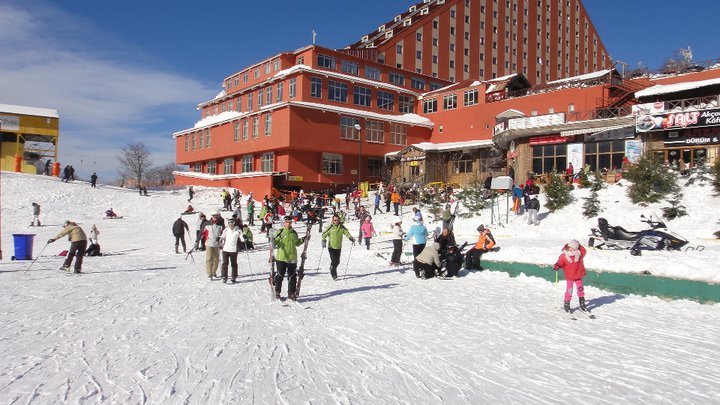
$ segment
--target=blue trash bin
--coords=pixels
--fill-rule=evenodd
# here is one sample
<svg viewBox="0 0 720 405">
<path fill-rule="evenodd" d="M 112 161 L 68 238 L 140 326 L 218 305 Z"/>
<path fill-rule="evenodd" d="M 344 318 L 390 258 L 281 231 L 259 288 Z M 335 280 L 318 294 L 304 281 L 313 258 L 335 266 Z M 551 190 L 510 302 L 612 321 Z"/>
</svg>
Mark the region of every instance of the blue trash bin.
<svg viewBox="0 0 720 405">
<path fill-rule="evenodd" d="M 36 234 L 13 234 L 15 256 L 10 259 L 15 260 L 32 260 L 33 246 L 33 239 Z"/>
</svg>

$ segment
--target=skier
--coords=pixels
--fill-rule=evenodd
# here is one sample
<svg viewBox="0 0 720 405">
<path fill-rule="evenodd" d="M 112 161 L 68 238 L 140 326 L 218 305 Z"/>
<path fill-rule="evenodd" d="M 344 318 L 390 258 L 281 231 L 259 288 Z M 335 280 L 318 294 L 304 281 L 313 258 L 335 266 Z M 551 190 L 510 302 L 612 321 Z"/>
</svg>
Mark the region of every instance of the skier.
<svg viewBox="0 0 720 405">
<path fill-rule="evenodd" d="M 374 208 L 373 215 L 377 214 L 378 210 L 381 214 L 382 212 L 382 210 L 380 208 L 381 199 L 379 190 L 375 193 L 374 202 Z"/>
<path fill-rule="evenodd" d="M 443 228 L 439 236 L 435 240 L 435 242 L 439 243 L 440 247 L 437 249 L 441 259 L 441 264 L 445 258 L 447 253 L 448 247 L 452 245 L 456 245 L 456 241 L 454 235 L 454 234 L 451 230 L 447 228 Z"/>
<path fill-rule="evenodd" d="M 117 214 L 114 211 L 112 207 L 111 208 L 105 211 L 105 217 L 108 218 L 117 218 Z"/>
<path fill-rule="evenodd" d="M 37 221 L 37 226 L 41 226 L 40 219 L 39 220 L 40 210 L 40 205 L 35 202 L 32 203 L 33 211 L 33 218 L 31 222 L 30 226 L 35 226 L 35 222 Z"/>
<path fill-rule="evenodd" d="M 248 225 L 253 226 L 254 226 L 254 200 L 249 196 L 247 204 L 247 221 Z"/>
<path fill-rule="evenodd" d="M 425 248 L 428 234 L 428 231 L 421 221 L 416 218 L 413 225 L 409 229 L 407 234 L 404 236 L 404 240 L 409 240 L 414 237 L 413 252 L 413 269 L 417 277 L 420 277 L 416 259 L 417 257 Z"/>
<path fill-rule="evenodd" d="M 586 275 L 584 263 L 584 258 L 586 254 L 586 249 L 576 240 L 572 240 L 563 247 L 563 252 L 559 257 L 553 268 L 555 272 L 562 267 L 566 281 L 566 288 L 564 298 L 564 310 L 570 314 L 570 302 L 572 297 L 573 285 L 577 286 L 577 293 L 579 300 L 580 310 L 587 312 L 588 310 L 586 306 L 583 282 L 582 278 Z"/>
<path fill-rule="evenodd" d="M 527 205 L 528 215 L 528 225 L 534 224 L 535 225 L 539 225 L 539 221 L 537 216 L 540 206 L 539 199 L 538 201 L 537 195 L 532 195 Z"/>
<path fill-rule="evenodd" d="M 185 231 L 189 231 L 187 223 L 180 217 L 173 223 L 172 228 L 173 235 L 175 236 L 175 252 L 178 253 L 179 244 L 182 242 L 183 252 L 186 252 L 186 244 L 184 236 Z"/>
<path fill-rule="evenodd" d="M 354 246 L 355 240 L 345 226 L 342 224 L 338 215 L 333 215 L 331 224 L 322 234 L 322 248 L 327 247 L 331 262 L 330 269 L 330 273 L 333 279 L 337 281 L 337 270 L 340 260 L 342 245 L 342 239 L 343 235 L 349 239 Z M 327 241 L 327 240 L 329 240 L 329 247 Z"/>
<path fill-rule="evenodd" d="M 188 191 L 189 197 L 187 201 L 189 202 L 193 199 L 194 193 L 193 186 L 189 186 L 189 187 Z"/>
<path fill-rule="evenodd" d="M 394 189 L 393 193 L 391 195 L 391 201 L 393 205 L 394 211 L 394 215 L 397 216 L 399 215 L 398 211 L 401 200 L 400 194 L 399 194 L 397 189 Z"/>
<path fill-rule="evenodd" d="M 99 231 L 94 223 L 89 234 L 89 245 L 86 250 L 86 256 L 101 256 L 100 247 L 98 240 Z"/>
<path fill-rule="evenodd" d="M 95 172 L 94 171 L 90 178 L 91 180 L 91 187 L 96 188 L 96 184 L 98 176 L 97 176 Z"/>
<path fill-rule="evenodd" d="M 403 245 L 403 240 L 404 232 L 402 229 L 402 221 L 397 217 L 392 227 L 393 243 L 393 252 L 391 256 L 390 264 L 396 266 L 401 265 L 400 259 L 402 251 Z"/>
<path fill-rule="evenodd" d="M 205 214 L 200 211 L 196 225 L 196 235 L 195 248 L 201 251 L 205 250 L 205 244 L 201 236 L 203 232 L 205 227 L 209 222 Z"/>
<path fill-rule="evenodd" d="M 241 224 L 240 227 L 244 240 L 244 242 L 239 244 L 239 250 L 249 250 L 254 249 L 253 235 L 251 230 L 247 224 Z"/>
<path fill-rule="evenodd" d="M 283 280 L 287 273 L 288 281 L 288 299 L 292 300 L 296 300 L 297 276 L 297 262 L 298 256 L 296 248 L 304 243 L 304 238 L 300 238 L 297 233 L 292 227 L 292 218 L 288 216 L 284 218 L 283 227 L 274 237 L 274 245 L 277 250 L 275 259 L 276 265 L 276 270 L 274 282 L 276 298 L 279 298 L 281 293 Z M 306 234 L 305 238 L 309 237 Z"/>
<path fill-rule="evenodd" d="M 219 265 L 220 251 L 220 239 L 223 229 L 217 222 L 218 216 L 212 215 L 209 223 L 205 225 L 201 238 L 204 240 L 206 255 L 206 272 L 210 280 L 217 276 L 217 270 Z"/>
<path fill-rule="evenodd" d="M 440 244 L 436 242 L 427 245 L 415 259 L 413 263 L 414 267 L 418 269 L 415 273 L 417 277 L 425 279 L 434 277 L 435 275 L 439 275 L 441 264 L 438 252 Z"/>
<path fill-rule="evenodd" d="M 477 242 L 474 247 L 467 252 L 465 256 L 465 269 L 468 270 L 475 269 L 482 270 L 481 261 L 482 254 L 492 249 L 495 245 L 495 241 L 489 229 L 486 229 L 482 224 L 476 229 L 480 234 Z"/>
<path fill-rule="evenodd" d="M 59 270 L 69 271 L 73 258 L 75 258 L 74 273 L 81 273 L 82 262 L 87 246 L 87 238 L 85 232 L 75 222 L 67 221 L 64 224 L 64 229 L 57 235 L 53 238 L 49 239 L 47 243 L 49 244 L 62 237 L 69 235 L 71 243 L 70 247 L 63 265 Z"/>
<path fill-rule="evenodd" d="M 364 222 L 361 225 L 361 232 L 365 242 L 367 250 L 370 250 L 370 241 L 372 237 L 377 235 L 377 234 L 372 223 L 372 217 L 368 214 L 365 218 Z"/>
<path fill-rule="evenodd" d="M 228 264 L 232 267 L 231 282 L 235 284 L 238 273 L 237 254 L 242 234 L 239 228 L 235 226 L 235 222 L 232 218 L 227 221 L 228 226 L 222 233 L 220 237 L 220 244 L 222 247 L 222 257 L 221 276 L 224 283 L 226 283 L 228 278 Z"/>
</svg>

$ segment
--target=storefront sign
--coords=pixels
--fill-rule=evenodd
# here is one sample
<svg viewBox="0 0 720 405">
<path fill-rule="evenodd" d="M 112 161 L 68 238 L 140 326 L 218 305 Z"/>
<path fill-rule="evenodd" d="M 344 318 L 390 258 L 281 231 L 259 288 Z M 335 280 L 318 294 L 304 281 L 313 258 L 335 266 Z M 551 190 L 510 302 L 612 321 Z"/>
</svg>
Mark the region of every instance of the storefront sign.
<svg viewBox="0 0 720 405">
<path fill-rule="evenodd" d="M 507 95 L 505 91 L 500 91 L 498 92 L 497 92 L 486 94 L 486 102 L 491 103 L 489 102 L 494 102 L 503 100 L 507 98 Z"/>
<path fill-rule="evenodd" d="M 664 102 L 654 102 L 652 103 L 647 103 L 634 105 L 630 108 L 632 108 L 632 116 L 636 116 L 634 117 L 645 115 L 661 114 L 665 112 L 665 106 Z"/>
<path fill-rule="evenodd" d="M 567 144 L 567 159 L 568 163 L 572 163 L 574 169 L 573 174 L 578 172 L 583 169 L 584 160 L 583 151 L 583 143 L 576 143 L 572 144 Z"/>
<path fill-rule="evenodd" d="M 638 140 L 629 140 L 625 142 L 625 155 L 631 164 L 638 164 L 639 160 L 642 153 L 642 142 Z"/>
<path fill-rule="evenodd" d="M 690 111 L 657 115 L 643 115 L 636 118 L 636 132 L 644 132 L 666 130 L 713 126 L 720 126 L 720 109 L 710 109 L 712 110 Z"/>
<path fill-rule="evenodd" d="M 494 134 L 498 134 L 505 131 L 505 122 L 501 122 L 497 124 L 496 124 L 494 128 Z"/>
<path fill-rule="evenodd" d="M 301 176 L 288 176 L 288 181 L 292 181 L 301 182 L 303 181 L 303 177 Z"/>
<path fill-rule="evenodd" d="M 529 137 L 529 145 L 542 145 L 557 144 L 566 143 L 574 137 L 564 137 L 557 134 L 552 135 L 544 136 Z"/>
<path fill-rule="evenodd" d="M 19 131 L 20 121 L 19 117 L 15 116 L 8 116 L 0 115 L 0 130 L 7 131 Z"/>
<path fill-rule="evenodd" d="M 534 116 L 508 119 L 508 129 L 521 129 L 538 128 L 548 126 L 563 124 L 565 121 L 565 113 L 557 113 L 555 114 L 550 114 L 539 116 Z"/>
</svg>

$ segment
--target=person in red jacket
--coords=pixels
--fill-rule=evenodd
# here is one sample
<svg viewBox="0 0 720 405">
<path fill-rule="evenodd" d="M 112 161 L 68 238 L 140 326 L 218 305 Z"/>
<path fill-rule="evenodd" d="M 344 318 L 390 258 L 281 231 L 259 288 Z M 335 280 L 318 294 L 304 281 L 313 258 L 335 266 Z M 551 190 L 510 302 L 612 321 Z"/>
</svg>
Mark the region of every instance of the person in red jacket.
<svg viewBox="0 0 720 405">
<path fill-rule="evenodd" d="M 570 313 L 570 302 L 572 297 L 573 285 L 577 286 L 577 293 L 579 300 L 580 310 L 587 311 L 584 292 L 583 281 L 582 279 L 586 274 L 584 263 L 584 258 L 586 254 L 586 249 L 576 240 L 572 240 L 563 247 L 563 252 L 559 257 L 552 269 L 556 271 L 562 267 L 566 281 L 566 288 L 564 298 L 564 308 L 566 312 Z"/>
</svg>

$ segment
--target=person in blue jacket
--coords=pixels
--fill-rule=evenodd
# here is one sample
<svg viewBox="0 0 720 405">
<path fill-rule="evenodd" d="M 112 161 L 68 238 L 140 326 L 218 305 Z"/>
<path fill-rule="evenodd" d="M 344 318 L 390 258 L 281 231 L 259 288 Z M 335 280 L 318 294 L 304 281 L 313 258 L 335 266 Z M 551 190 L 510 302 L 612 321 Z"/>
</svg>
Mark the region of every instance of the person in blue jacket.
<svg viewBox="0 0 720 405">
<path fill-rule="evenodd" d="M 407 233 L 403 239 L 407 241 L 414 237 L 413 250 L 413 257 L 414 259 L 422 252 L 425 247 L 427 239 L 428 234 L 428 230 L 423 224 L 422 220 L 415 219 L 413 225 L 409 229 Z M 413 260 L 413 269 L 415 273 L 416 277 L 420 278 L 419 268 L 417 264 L 416 265 L 417 261 Z"/>
</svg>

